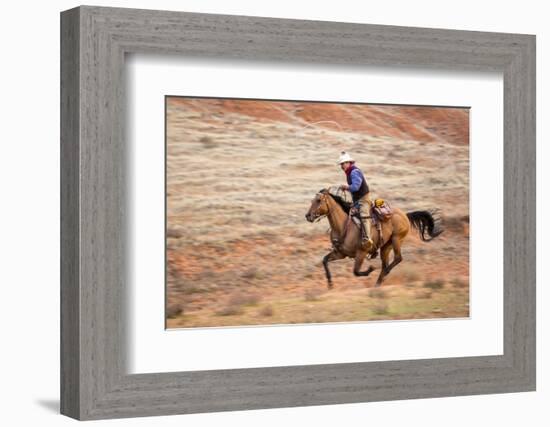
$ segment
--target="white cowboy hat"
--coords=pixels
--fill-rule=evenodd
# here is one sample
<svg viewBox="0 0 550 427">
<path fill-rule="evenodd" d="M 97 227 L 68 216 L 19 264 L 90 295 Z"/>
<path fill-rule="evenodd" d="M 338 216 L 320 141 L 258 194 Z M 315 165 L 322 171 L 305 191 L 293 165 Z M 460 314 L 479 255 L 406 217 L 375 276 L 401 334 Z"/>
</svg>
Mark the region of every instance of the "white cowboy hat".
<svg viewBox="0 0 550 427">
<path fill-rule="evenodd" d="M 345 162 L 352 162 L 356 161 L 347 153 L 348 152 L 342 151 L 340 157 L 338 161 L 338 164 L 341 164 Z"/>
</svg>

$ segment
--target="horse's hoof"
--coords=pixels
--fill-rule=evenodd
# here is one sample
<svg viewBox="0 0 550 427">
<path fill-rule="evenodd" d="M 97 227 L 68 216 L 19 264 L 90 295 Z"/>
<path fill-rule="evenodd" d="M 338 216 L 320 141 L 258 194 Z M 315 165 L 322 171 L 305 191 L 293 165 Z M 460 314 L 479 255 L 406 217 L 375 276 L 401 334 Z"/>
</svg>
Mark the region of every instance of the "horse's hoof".
<svg viewBox="0 0 550 427">
<path fill-rule="evenodd" d="M 327 287 L 330 291 L 333 287 L 333 284 L 331 282 L 329 283 L 328 283 Z"/>
</svg>

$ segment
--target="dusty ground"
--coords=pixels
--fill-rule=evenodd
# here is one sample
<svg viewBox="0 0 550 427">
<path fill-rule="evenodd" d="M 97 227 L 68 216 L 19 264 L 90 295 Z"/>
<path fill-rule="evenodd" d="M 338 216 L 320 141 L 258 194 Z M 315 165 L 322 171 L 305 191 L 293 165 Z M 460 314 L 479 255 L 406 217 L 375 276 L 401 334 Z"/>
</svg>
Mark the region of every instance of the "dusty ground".
<svg viewBox="0 0 550 427">
<path fill-rule="evenodd" d="M 469 313 L 469 180 L 468 109 L 367 105 L 172 98 L 167 103 L 167 327 L 181 327 L 352 321 L 446 317 L 467 317 Z M 321 260 L 329 249 L 326 219 L 314 224 L 306 222 L 304 216 L 314 195 L 319 189 L 345 182 L 344 174 L 335 163 L 341 150 L 350 151 L 366 175 L 373 196 L 385 198 L 405 211 L 436 208 L 441 210 L 445 232 L 431 243 L 421 242 L 415 231 L 408 236 L 403 247 L 404 260 L 386 279 L 381 288 L 373 289 L 378 272 L 357 279 L 352 272 L 353 261 L 349 259 L 330 263 L 336 288 L 328 291 Z M 372 264 L 379 269 L 379 259 Z"/>
</svg>

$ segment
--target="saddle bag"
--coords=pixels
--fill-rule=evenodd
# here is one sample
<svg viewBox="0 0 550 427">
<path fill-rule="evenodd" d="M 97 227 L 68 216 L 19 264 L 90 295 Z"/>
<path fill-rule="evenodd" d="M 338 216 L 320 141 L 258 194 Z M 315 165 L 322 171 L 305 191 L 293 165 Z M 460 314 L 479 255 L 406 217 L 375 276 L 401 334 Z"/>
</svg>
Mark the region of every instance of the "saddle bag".
<svg viewBox="0 0 550 427">
<path fill-rule="evenodd" d="M 386 221 L 392 218 L 393 214 L 393 211 L 388 202 L 384 200 L 379 198 L 374 201 L 374 204 L 373 209 L 375 213 L 380 220 L 381 221 Z"/>
</svg>

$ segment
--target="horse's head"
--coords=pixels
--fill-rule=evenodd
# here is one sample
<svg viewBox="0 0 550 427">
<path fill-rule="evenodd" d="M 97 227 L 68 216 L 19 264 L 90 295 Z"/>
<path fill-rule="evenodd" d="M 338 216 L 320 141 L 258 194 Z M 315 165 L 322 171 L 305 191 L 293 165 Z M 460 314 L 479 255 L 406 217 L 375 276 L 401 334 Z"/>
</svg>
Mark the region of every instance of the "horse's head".
<svg viewBox="0 0 550 427">
<path fill-rule="evenodd" d="M 310 222 L 314 222 L 315 220 L 327 215 L 329 211 L 329 207 L 327 199 L 329 197 L 328 190 L 323 189 L 314 196 L 311 202 L 311 206 L 305 216 L 306 220 Z"/>
</svg>

